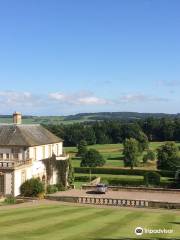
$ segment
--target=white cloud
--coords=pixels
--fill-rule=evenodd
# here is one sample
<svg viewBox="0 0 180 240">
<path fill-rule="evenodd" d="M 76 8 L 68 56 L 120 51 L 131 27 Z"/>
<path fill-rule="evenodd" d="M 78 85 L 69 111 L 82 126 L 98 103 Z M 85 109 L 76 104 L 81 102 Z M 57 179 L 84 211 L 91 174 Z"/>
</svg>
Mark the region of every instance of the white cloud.
<svg viewBox="0 0 180 240">
<path fill-rule="evenodd" d="M 52 93 L 49 94 L 49 98 L 52 100 L 54 100 L 60 103 L 68 104 L 73 105 L 104 105 L 110 103 L 110 101 L 103 98 L 100 98 L 95 96 L 90 92 L 88 92 L 84 91 L 86 92 L 81 92 L 70 94 L 65 94 L 60 92 Z"/>
<path fill-rule="evenodd" d="M 49 96 L 51 99 L 59 101 L 62 101 L 66 99 L 66 96 L 61 93 L 57 92 L 55 93 L 50 93 Z"/>
<path fill-rule="evenodd" d="M 123 95 L 121 96 L 119 101 L 122 102 L 132 103 L 141 102 L 162 102 L 167 101 L 170 99 L 159 97 L 146 95 L 139 93 L 141 94 L 129 94 Z"/>
<path fill-rule="evenodd" d="M 29 107 L 35 107 L 41 104 L 42 99 L 38 96 L 36 96 L 30 93 L 31 92 L 25 92 L 7 91 L 1 91 L 0 94 L 0 104 L 1 108 L 4 107 L 4 108 L 8 107 L 12 109 L 16 110 L 16 108 Z"/>
<path fill-rule="evenodd" d="M 97 104 L 101 105 L 108 104 L 108 101 L 104 99 L 92 96 L 88 97 L 86 97 L 77 99 L 78 103 L 81 104 L 86 104 L 84 105 L 88 104 L 86 105 L 93 104 Z"/>
<path fill-rule="evenodd" d="M 170 99 L 148 95 L 141 93 L 133 93 L 123 94 L 118 97 L 114 97 L 114 99 L 110 99 L 97 96 L 92 93 L 88 91 L 84 91 L 72 93 L 54 92 L 47 94 L 39 94 L 37 95 L 27 91 L 22 92 L 10 91 L 0 91 L 0 110 L 1 114 L 6 113 L 10 113 L 14 111 L 20 111 L 25 114 L 37 114 L 46 113 L 50 114 L 55 113 L 64 114 L 64 112 L 74 112 L 101 111 L 114 111 L 126 106 L 124 110 L 127 110 L 134 105 L 129 104 L 137 104 L 136 108 L 137 107 L 141 107 L 143 103 L 152 105 L 154 105 L 150 103 L 157 103 L 156 106 L 160 102 L 166 102 Z"/>
</svg>

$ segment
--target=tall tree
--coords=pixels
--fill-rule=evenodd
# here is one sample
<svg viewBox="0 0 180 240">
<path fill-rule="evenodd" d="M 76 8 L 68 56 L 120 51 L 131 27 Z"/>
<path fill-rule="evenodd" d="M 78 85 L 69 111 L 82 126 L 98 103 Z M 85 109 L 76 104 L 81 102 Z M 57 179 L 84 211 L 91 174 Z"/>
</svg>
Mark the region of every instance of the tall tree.
<svg viewBox="0 0 180 240">
<path fill-rule="evenodd" d="M 81 140 L 78 145 L 78 149 L 77 156 L 81 157 L 85 157 L 83 156 L 86 154 L 87 150 L 87 142 L 85 140 Z"/>
<path fill-rule="evenodd" d="M 99 166 L 100 167 L 104 165 L 105 163 L 105 159 L 103 157 L 97 150 L 93 149 L 89 149 L 83 157 L 81 163 L 81 167 L 95 167 Z"/>
<path fill-rule="evenodd" d="M 179 165 L 180 167 L 180 159 L 178 155 L 178 148 L 175 144 L 174 142 L 166 142 L 164 145 L 160 146 L 157 150 L 157 159 L 158 159 L 157 163 L 157 167 L 158 169 L 169 170 L 176 170 Z"/>
<path fill-rule="evenodd" d="M 125 166 L 130 166 L 132 170 L 136 165 L 137 167 L 138 162 L 139 146 L 139 144 L 137 140 L 133 138 L 129 138 L 131 139 L 126 139 L 124 142 L 124 150 L 123 152 L 124 156 L 124 160 Z"/>
</svg>

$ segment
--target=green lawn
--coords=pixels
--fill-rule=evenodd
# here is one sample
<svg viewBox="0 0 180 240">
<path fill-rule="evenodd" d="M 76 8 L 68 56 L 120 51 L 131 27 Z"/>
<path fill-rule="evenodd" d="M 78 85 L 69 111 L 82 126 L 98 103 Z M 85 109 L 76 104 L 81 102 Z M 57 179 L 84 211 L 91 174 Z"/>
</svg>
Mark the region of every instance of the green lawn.
<svg viewBox="0 0 180 240">
<path fill-rule="evenodd" d="M 143 237 L 137 237 L 134 233 L 134 229 L 138 226 L 154 229 L 164 228 L 169 229 L 173 229 L 174 233 L 169 235 L 149 234 L 144 234 L 143 238 L 151 239 L 155 237 L 163 237 L 171 239 L 174 237 L 180 236 L 180 213 L 171 211 L 162 211 L 156 212 L 132 210 L 130 209 L 108 208 L 94 208 L 86 206 L 81 207 L 75 206 L 48 205 L 34 207 L 14 209 L 5 210 L 1 209 L 0 214 L 0 239 L 5 240 L 18 240 L 26 239 L 30 240 L 34 239 L 45 240 L 84 240 L 89 239 L 93 240 L 108 239 L 125 239 L 125 237 L 136 239 L 140 239 Z"/>
<path fill-rule="evenodd" d="M 98 144 L 94 145 L 88 146 L 88 148 L 93 148 L 97 150 L 102 154 L 106 161 L 105 167 L 122 167 L 124 166 L 123 159 L 123 145 L 121 144 Z M 80 165 L 81 160 L 78 158 L 76 158 L 77 148 L 75 147 L 65 147 L 66 152 L 69 153 L 72 158 L 72 161 L 73 167 L 79 167 Z M 148 147 L 154 151 L 161 145 L 164 143 L 162 142 L 151 142 Z M 155 161 L 154 163 L 149 163 L 145 164 L 144 168 L 153 169 L 157 168 L 156 167 Z M 178 146 L 180 146 L 180 143 L 177 143 Z"/>
<path fill-rule="evenodd" d="M 106 161 L 105 167 L 122 167 L 124 166 L 123 162 L 123 158 L 122 153 L 123 148 L 122 144 L 105 144 L 99 145 L 101 144 L 95 144 L 97 145 L 88 146 L 88 148 L 93 148 L 97 150 L 102 154 Z M 77 148 L 75 147 L 66 147 L 65 149 L 67 153 L 70 153 L 72 160 L 73 167 L 79 167 L 80 165 L 81 160 L 75 157 L 75 156 L 77 152 Z"/>
</svg>

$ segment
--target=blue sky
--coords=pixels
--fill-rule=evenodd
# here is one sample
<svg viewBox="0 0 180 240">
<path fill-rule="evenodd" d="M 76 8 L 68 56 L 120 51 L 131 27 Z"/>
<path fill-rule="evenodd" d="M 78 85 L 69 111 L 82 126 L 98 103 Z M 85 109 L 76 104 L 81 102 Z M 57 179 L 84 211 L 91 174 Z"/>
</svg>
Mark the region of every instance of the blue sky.
<svg viewBox="0 0 180 240">
<path fill-rule="evenodd" d="M 33 0 L 29 1 L 19 0 L 0 0 L 0 114 L 10 113 L 15 110 L 21 111 L 25 114 L 48 115 L 65 115 L 81 112 L 114 111 L 163 112 L 172 113 L 179 113 L 180 99 L 179 91 L 180 86 L 180 1 L 176 0 L 85 0 Z"/>
</svg>

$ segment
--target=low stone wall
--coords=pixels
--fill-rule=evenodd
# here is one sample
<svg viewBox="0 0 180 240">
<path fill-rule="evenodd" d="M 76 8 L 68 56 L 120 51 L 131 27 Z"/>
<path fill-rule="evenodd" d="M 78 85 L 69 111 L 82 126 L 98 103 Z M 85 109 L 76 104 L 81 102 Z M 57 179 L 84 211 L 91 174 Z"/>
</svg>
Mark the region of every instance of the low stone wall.
<svg viewBox="0 0 180 240">
<path fill-rule="evenodd" d="M 79 197 L 64 196 L 60 196 L 46 195 L 45 199 L 59 201 L 65 202 L 78 203 L 78 201 Z"/>
<path fill-rule="evenodd" d="M 147 208 L 157 208 L 176 209 L 180 209 L 180 203 L 174 203 L 164 202 L 152 201 L 142 200 L 120 199 L 104 198 L 86 197 L 82 197 L 62 196 L 56 196 L 48 195 L 47 194 L 46 199 L 60 201 L 65 202 L 78 203 L 85 204 L 104 205 L 111 206 L 124 207 L 128 207 Z"/>
<path fill-rule="evenodd" d="M 133 187 L 117 186 L 108 186 L 108 189 L 112 191 L 124 190 L 127 191 L 125 190 L 132 191 L 136 191 L 140 192 L 138 191 L 149 192 L 167 192 L 176 193 L 180 193 L 180 189 L 170 189 L 158 188 L 142 187 Z M 90 185 L 90 184 L 88 185 L 84 184 L 83 186 L 82 184 L 82 189 L 85 190 L 95 190 L 95 186 Z"/>
<path fill-rule="evenodd" d="M 101 179 L 102 178 L 98 177 L 96 178 L 89 183 L 89 185 L 91 185 L 95 186 L 100 183 Z"/>
</svg>

